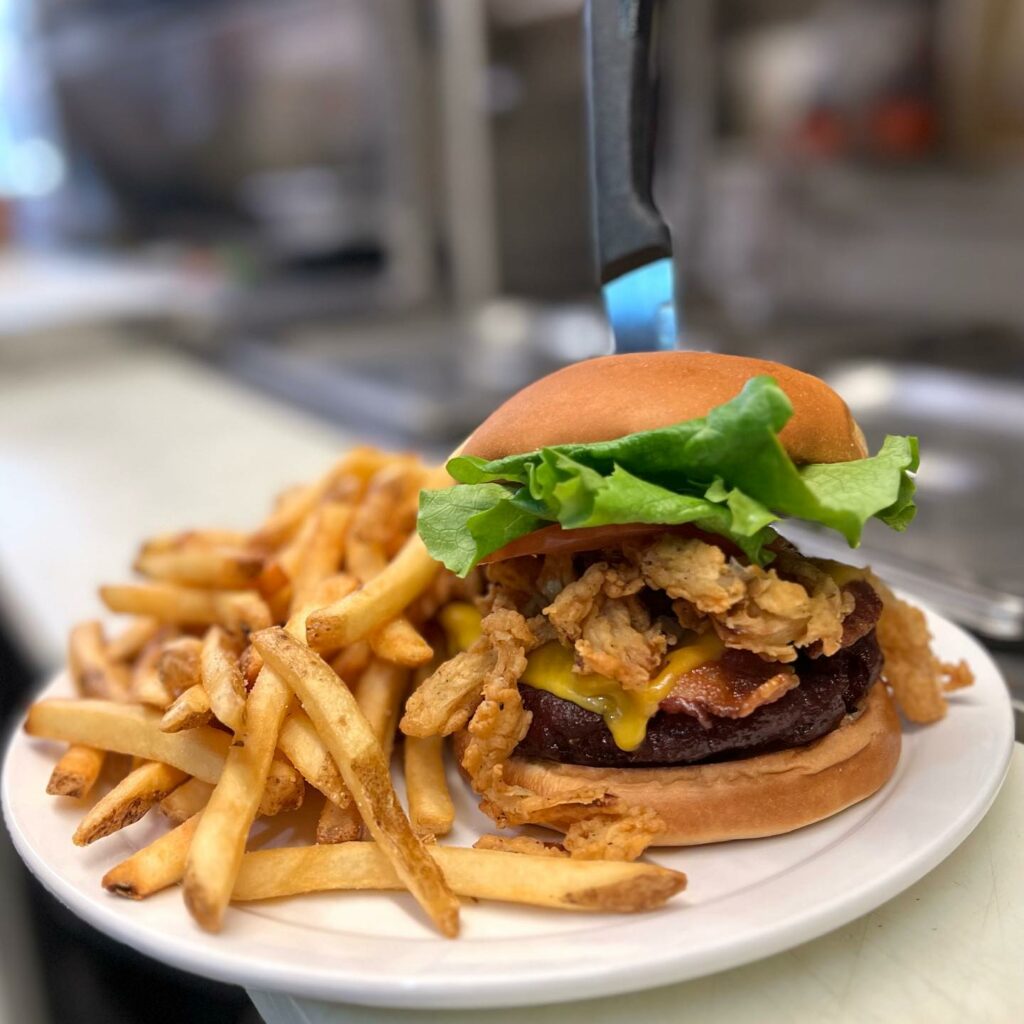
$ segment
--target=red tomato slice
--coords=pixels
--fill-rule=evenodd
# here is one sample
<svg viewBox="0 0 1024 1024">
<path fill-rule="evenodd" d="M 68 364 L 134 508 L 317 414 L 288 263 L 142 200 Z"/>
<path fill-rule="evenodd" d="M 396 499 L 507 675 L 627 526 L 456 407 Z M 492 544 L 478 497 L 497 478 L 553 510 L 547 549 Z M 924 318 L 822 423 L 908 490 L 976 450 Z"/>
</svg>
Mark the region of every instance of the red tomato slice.
<svg viewBox="0 0 1024 1024">
<path fill-rule="evenodd" d="M 703 531 L 689 524 L 673 525 L 641 524 L 626 524 L 574 529 L 568 530 L 554 524 L 520 537 L 482 559 L 483 564 L 491 563 L 528 555 L 543 555 L 587 551 L 613 546 L 625 541 L 666 533 L 679 534 L 700 539 L 718 546 L 731 555 L 739 556 L 743 553 L 726 538 Z"/>
</svg>

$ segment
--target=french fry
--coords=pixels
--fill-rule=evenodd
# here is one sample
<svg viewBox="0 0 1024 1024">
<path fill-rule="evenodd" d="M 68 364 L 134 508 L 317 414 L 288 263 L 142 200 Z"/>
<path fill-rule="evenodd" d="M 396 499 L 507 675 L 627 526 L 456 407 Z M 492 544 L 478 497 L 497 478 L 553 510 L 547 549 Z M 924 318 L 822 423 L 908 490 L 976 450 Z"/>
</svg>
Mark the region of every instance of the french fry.
<svg viewBox="0 0 1024 1024">
<path fill-rule="evenodd" d="M 348 842 L 358 840 L 363 834 L 364 828 L 362 820 L 357 808 L 350 796 L 347 804 L 340 804 L 326 798 L 317 821 L 315 837 L 318 844 L 331 844 Z"/>
<path fill-rule="evenodd" d="M 174 733 L 206 725 L 211 721 L 213 714 L 207 692 L 200 682 L 194 685 L 179 695 L 166 710 L 161 718 L 160 729 L 168 733 Z"/>
<path fill-rule="evenodd" d="M 102 879 L 102 886 L 113 894 L 133 899 L 143 899 L 181 881 L 184 873 L 188 851 L 200 819 L 201 812 L 194 815 L 107 872 Z"/>
<path fill-rule="evenodd" d="M 433 846 L 428 848 L 429 854 L 441 868 L 452 890 L 460 896 L 580 911 L 615 912 L 638 912 L 657 908 L 686 887 L 685 874 L 643 862 L 573 860 L 486 850 Z M 258 900 L 310 892 L 366 889 L 389 890 L 404 888 L 397 872 L 377 843 L 354 843 L 335 845 L 269 849 L 245 854 L 232 897 L 236 901 Z"/>
<path fill-rule="evenodd" d="M 269 609 L 255 592 L 240 590 L 204 590 L 165 583 L 103 585 L 99 591 L 101 599 L 111 611 L 156 617 L 165 622 L 198 625 L 220 625 L 229 631 L 247 633 L 267 627 L 272 621 Z"/>
<path fill-rule="evenodd" d="M 505 852 L 434 846 L 428 851 L 441 868 L 456 894 L 466 897 L 578 911 L 613 912 L 640 912 L 655 909 L 686 888 L 685 874 L 642 862 L 584 861 Z M 244 854 L 231 900 L 245 902 L 322 891 L 401 890 L 404 886 L 379 847 L 373 843 L 348 842 L 342 845 L 278 848 Z M 103 879 L 104 888 L 115 894 L 139 900 L 182 880 L 188 848 L 197 821 L 194 817 L 115 867 Z"/>
<path fill-rule="evenodd" d="M 157 664 L 157 670 L 161 681 L 170 694 L 176 698 L 192 687 L 202 683 L 201 670 L 201 655 L 202 641 L 196 637 L 187 636 L 173 639 L 165 644 Z"/>
<path fill-rule="evenodd" d="M 219 627 L 214 626 L 209 629 L 202 642 L 201 659 L 201 671 L 203 688 L 206 692 L 210 706 L 216 718 L 237 733 L 241 732 L 244 724 L 246 705 L 246 693 L 245 682 L 238 663 L 238 653 L 230 637 Z"/>
<path fill-rule="evenodd" d="M 300 708 L 293 708 L 282 725 L 277 745 L 308 782 L 332 801 L 341 806 L 351 806 L 352 800 L 338 769 L 307 715 Z"/>
<path fill-rule="evenodd" d="M 372 660 L 360 679 L 356 691 L 356 700 L 381 748 L 386 760 L 390 760 L 393 748 L 399 713 L 409 686 L 409 671 L 402 667 L 379 659 Z"/>
<path fill-rule="evenodd" d="M 434 654 L 432 647 L 406 617 L 401 616 L 383 625 L 369 635 L 369 644 L 374 653 L 380 658 L 398 665 L 410 667 L 417 667 L 431 661 Z"/>
<path fill-rule="evenodd" d="M 295 691 L 336 763 L 369 830 L 398 875 L 445 936 L 454 937 L 458 931 L 458 903 L 437 866 L 413 832 L 394 791 L 387 764 L 379 744 L 353 696 L 324 661 L 278 627 L 255 635 L 251 638 L 267 665 Z"/>
<path fill-rule="evenodd" d="M 322 579 L 308 588 L 303 601 L 293 605 L 286 627 L 291 635 L 304 642 L 305 636 L 306 621 L 309 615 L 328 604 L 352 593 L 358 586 L 357 582 L 346 572 L 337 572 Z"/>
<path fill-rule="evenodd" d="M 352 506 L 343 502 L 327 502 L 312 516 L 313 526 L 312 534 L 289 570 L 292 587 L 292 610 L 296 611 L 308 603 L 318 585 L 338 571 L 344 551 L 347 529 L 352 516 Z M 352 579 L 350 589 L 355 589 L 356 581 Z"/>
<path fill-rule="evenodd" d="M 253 542 L 258 545 L 265 545 L 274 549 L 291 540 L 323 495 L 321 484 L 293 488 L 281 495 L 273 511 L 253 536 Z"/>
<path fill-rule="evenodd" d="M 165 733 L 159 729 L 160 713 L 146 707 L 90 699 L 78 700 L 53 698 L 39 702 L 29 708 L 25 728 L 27 734 L 41 738 L 91 746 L 108 751 L 136 756 L 170 765 L 210 783 L 216 783 L 222 772 L 231 738 L 225 731 L 204 726 L 177 733 Z M 273 760 L 260 812 L 270 816 L 301 805 L 303 789 L 302 779 L 292 766 L 278 760 Z"/>
<path fill-rule="evenodd" d="M 262 659 L 256 651 L 251 645 L 247 645 L 243 650 L 239 658 L 239 666 L 248 688 L 254 683 L 262 667 Z"/>
<path fill-rule="evenodd" d="M 362 447 L 351 450 L 340 460 L 313 486 L 295 488 L 282 495 L 272 514 L 252 537 L 252 543 L 276 548 L 292 538 L 315 507 L 323 500 L 337 494 L 346 478 L 351 478 L 358 484 L 356 493 L 342 493 L 342 497 L 349 500 L 359 495 L 368 479 L 383 465 L 395 457 L 368 447 Z"/>
<path fill-rule="evenodd" d="M 122 662 L 130 660 L 140 653 L 147 644 L 157 633 L 161 629 L 162 625 L 157 619 L 149 617 L 141 617 L 135 619 L 119 634 L 107 643 L 107 656 L 114 662 Z"/>
<path fill-rule="evenodd" d="M 281 726 L 288 708 L 290 693 L 285 684 L 268 667 L 263 668 L 246 703 L 244 723 L 228 751 L 225 766 L 194 834 L 187 861 L 183 889 L 186 906 L 196 921 L 207 931 L 219 931 L 237 874 L 249 829 L 257 813 Z"/>
<path fill-rule="evenodd" d="M 449 832 L 454 822 L 454 807 L 447 784 L 444 760 L 444 738 L 438 734 L 425 737 L 405 737 L 403 744 L 404 772 L 407 804 L 410 820 L 415 831 L 422 836 L 442 836 Z M 431 674 L 434 667 L 425 665 L 416 670 L 413 690 L 418 689 Z"/>
<path fill-rule="evenodd" d="M 350 546 L 355 545 L 361 562 L 365 560 L 365 572 L 360 571 L 361 567 L 351 562 L 346 566 L 364 582 L 376 575 L 385 567 L 387 558 L 385 549 L 389 541 L 396 536 L 408 533 L 415 521 L 415 508 L 420 486 L 425 476 L 424 469 L 417 459 L 406 457 L 396 457 L 379 469 L 369 481 L 363 500 L 359 503 L 352 520 L 349 540 Z"/>
<path fill-rule="evenodd" d="M 172 791 L 159 802 L 159 809 L 162 815 L 175 825 L 181 824 L 202 810 L 206 805 L 213 790 L 213 785 L 192 777 Z"/>
<path fill-rule="evenodd" d="M 295 534 L 266 564 L 258 582 L 260 592 L 269 599 L 273 595 L 290 586 L 297 569 L 306 551 L 313 542 L 319 523 L 318 510 L 314 507 L 308 513 Z"/>
<path fill-rule="evenodd" d="M 102 797 L 87 813 L 73 835 L 73 841 L 76 845 L 85 846 L 139 820 L 157 803 L 188 778 L 185 772 L 165 764 L 149 762 L 133 770 L 109 792 Z"/>
<path fill-rule="evenodd" d="M 129 687 L 129 699 L 164 710 L 172 701 L 172 695 L 163 682 L 158 668 L 166 638 L 166 627 L 153 637 L 139 655 L 132 669 Z"/>
<path fill-rule="evenodd" d="M 264 556 L 244 548 L 206 548 L 195 545 L 160 551 L 143 548 L 138 555 L 133 566 L 136 571 L 152 579 L 177 584 L 226 590 L 244 589 L 254 585 L 263 567 Z"/>
<path fill-rule="evenodd" d="M 123 667 L 113 664 L 105 647 L 102 628 L 99 622 L 90 621 L 78 624 L 70 631 L 68 649 L 68 665 L 73 679 L 79 691 L 85 696 L 113 700 L 126 699 L 128 690 L 128 679 Z"/>
<path fill-rule="evenodd" d="M 248 546 L 250 538 L 248 534 L 238 531 L 219 529 L 203 529 L 172 532 L 155 536 L 146 540 L 140 547 L 140 554 L 151 554 L 185 550 L 207 549 L 220 547 L 241 548 Z"/>
<path fill-rule="evenodd" d="M 387 556 L 382 543 L 359 536 L 351 536 L 348 541 L 345 554 L 345 570 L 357 579 L 364 583 L 380 574 L 387 565 Z"/>
<path fill-rule="evenodd" d="M 401 614 L 405 607 L 429 586 L 440 568 L 427 551 L 418 534 L 412 534 L 394 560 L 379 574 L 354 593 L 310 615 L 307 622 L 307 641 L 317 651 L 336 650 L 363 639 L 380 626 Z"/>
<path fill-rule="evenodd" d="M 132 699 L 160 710 L 166 710 L 173 701 L 173 697 L 161 680 L 155 661 L 147 664 L 138 664 L 133 671 L 131 690 Z"/>
<path fill-rule="evenodd" d="M 316 841 L 329 843 L 349 841 L 360 837 L 363 832 L 363 824 L 358 810 L 334 762 L 308 716 L 300 709 L 294 709 L 283 725 L 278 743 L 311 784 L 323 792 L 326 798 L 320 813 L 316 829 Z M 340 596 L 339 591 L 348 592 L 355 584 L 347 574 L 339 573 L 316 585 L 309 605 L 292 615 L 287 626 L 288 633 L 300 640 L 304 636 L 306 616 L 317 606 L 316 601 Z"/>
<path fill-rule="evenodd" d="M 436 836 L 446 835 L 450 831 L 454 821 L 454 807 L 446 780 L 444 762 L 444 739 L 440 736 L 406 737 L 404 741 L 404 769 L 409 817 L 414 830 L 420 835 L 430 834 Z"/>
<path fill-rule="evenodd" d="M 105 751 L 79 744 L 72 744 L 64 753 L 52 771 L 46 790 L 47 794 L 71 797 L 79 799 L 87 797 L 95 784 L 102 770 L 106 756 Z"/>
<path fill-rule="evenodd" d="M 398 713 L 408 686 L 408 673 L 405 669 L 373 658 L 360 680 L 356 692 L 356 699 L 381 747 L 386 760 L 390 761 L 395 735 Z M 363 836 L 363 824 L 357 808 L 350 797 L 345 801 L 337 801 L 332 795 L 325 803 L 318 820 L 315 839 L 319 843 L 346 842 Z"/>
<path fill-rule="evenodd" d="M 79 694 L 114 700 L 126 699 L 128 694 L 128 673 L 123 666 L 115 664 L 105 643 L 101 625 L 96 620 L 77 624 L 69 633 L 68 656 L 68 668 Z M 89 794 L 97 781 L 106 759 L 106 752 L 81 744 L 72 744 L 52 770 L 46 793 L 82 799 Z"/>
<path fill-rule="evenodd" d="M 368 641 L 358 641 L 344 649 L 331 659 L 330 663 L 332 668 L 342 680 L 357 680 L 368 665 L 373 654 Z"/>
</svg>

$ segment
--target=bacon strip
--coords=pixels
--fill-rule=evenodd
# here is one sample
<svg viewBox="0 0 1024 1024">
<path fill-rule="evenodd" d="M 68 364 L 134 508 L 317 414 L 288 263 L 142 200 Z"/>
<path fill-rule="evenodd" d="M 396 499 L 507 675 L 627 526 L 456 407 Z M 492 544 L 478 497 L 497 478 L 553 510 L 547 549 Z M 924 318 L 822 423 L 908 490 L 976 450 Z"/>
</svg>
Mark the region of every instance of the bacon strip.
<svg viewBox="0 0 1024 1024">
<path fill-rule="evenodd" d="M 763 704 L 771 703 L 799 684 L 799 678 L 790 666 L 765 661 L 749 652 L 728 649 L 719 661 L 706 663 L 681 676 L 672 690 L 659 706 L 662 711 L 671 714 L 683 713 L 696 717 L 705 728 L 710 728 L 712 717 L 745 718 Z"/>
</svg>

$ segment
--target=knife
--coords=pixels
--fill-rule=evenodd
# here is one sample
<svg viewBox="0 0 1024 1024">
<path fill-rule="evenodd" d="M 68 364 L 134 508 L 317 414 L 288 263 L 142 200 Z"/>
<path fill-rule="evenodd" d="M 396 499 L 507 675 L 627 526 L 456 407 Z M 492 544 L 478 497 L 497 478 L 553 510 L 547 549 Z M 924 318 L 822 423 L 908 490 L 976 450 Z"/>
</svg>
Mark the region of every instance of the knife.
<svg viewBox="0 0 1024 1024">
<path fill-rule="evenodd" d="M 587 0 L 585 11 L 587 108 L 594 235 L 599 278 L 617 352 L 676 348 L 677 334 L 671 237 L 652 197 L 655 90 L 650 65 L 652 26 L 655 0 Z"/>
</svg>

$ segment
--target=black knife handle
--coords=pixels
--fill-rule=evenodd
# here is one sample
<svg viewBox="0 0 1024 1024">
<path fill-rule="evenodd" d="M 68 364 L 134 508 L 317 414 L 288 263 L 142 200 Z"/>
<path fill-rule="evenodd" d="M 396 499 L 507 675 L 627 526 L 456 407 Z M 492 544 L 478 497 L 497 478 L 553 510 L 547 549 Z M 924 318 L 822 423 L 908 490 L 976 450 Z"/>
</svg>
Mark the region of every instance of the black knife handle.
<svg viewBox="0 0 1024 1024">
<path fill-rule="evenodd" d="M 671 236 L 652 199 L 654 91 L 650 65 L 652 25 L 655 0 L 587 0 L 585 11 L 587 98 L 593 220 L 598 271 L 601 284 L 655 259 L 671 255 Z"/>
</svg>

